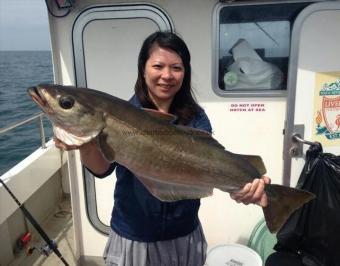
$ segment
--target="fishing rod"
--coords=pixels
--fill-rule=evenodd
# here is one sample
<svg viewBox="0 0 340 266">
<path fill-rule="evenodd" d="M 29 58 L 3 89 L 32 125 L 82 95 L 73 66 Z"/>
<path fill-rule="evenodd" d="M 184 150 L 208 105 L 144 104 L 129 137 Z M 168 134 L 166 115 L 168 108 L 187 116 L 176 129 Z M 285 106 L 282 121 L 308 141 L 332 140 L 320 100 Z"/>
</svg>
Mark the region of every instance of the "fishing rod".
<svg viewBox="0 0 340 266">
<path fill-rule="evenodd" d="M 46 247 L 41 249 L 41 251 L 44 255 L 48 256 L 51 250 L 58 256 L 65 266 L 69 266 L 69 265 L 63 257 L 59 250 L 58 250 L 56 242 L 50 239 L 44 231 L 30 213 L 25 207 L 24 205 L 20 203 L 20 202 L 12 192 L 7 186 L 1 178 L 0 177 L 0 182 L 18 205 L 22 211 L 24 215 L 25 215 L 32 225 L 38 232 L 42 238 L 43 238 L 47 245 Z"/>
</svg>

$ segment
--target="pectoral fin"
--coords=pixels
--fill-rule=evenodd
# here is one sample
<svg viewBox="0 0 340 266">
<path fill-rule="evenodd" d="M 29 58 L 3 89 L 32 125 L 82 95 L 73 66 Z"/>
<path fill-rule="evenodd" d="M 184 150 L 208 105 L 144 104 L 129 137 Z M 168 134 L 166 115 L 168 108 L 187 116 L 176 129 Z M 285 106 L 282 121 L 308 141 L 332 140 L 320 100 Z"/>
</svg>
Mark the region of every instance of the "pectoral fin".
<svg viewBox="0 0 340 266">
<path fill-rule="evenodd" d="M 107 160 L 110 162 L 113 162 L 115 159 L 115 153 L 114 151 L 107 142 L 107 136 L 106 134 L 102 132 L 97 138 L 98 146 L 99 146 L 102 153 L 106 159 Z"/>
<path fill-rule="evenodd" d="M 139 176 L 137 177 L 143 184 L 148 190 L 151 194 L 160 200 L 169 202 L 174 201 L 186 199 L 197 199 L 209 196 L 211 196 L 213 192 L 213 188 L 179 184 L 167 183 L 160 182 L 156 180 Z"/>
</svg>

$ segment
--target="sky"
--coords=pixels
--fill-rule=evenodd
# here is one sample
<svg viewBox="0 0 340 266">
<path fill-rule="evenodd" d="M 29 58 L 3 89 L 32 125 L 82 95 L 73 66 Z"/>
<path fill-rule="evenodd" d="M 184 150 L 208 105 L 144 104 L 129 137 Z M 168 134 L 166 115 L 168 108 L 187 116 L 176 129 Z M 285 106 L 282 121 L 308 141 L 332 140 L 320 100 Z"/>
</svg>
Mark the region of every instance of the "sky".
<svg viewBox="0 0 340 266">
<path fill-rule="evenodd" d="M 0 0 L 0 50 L 50 50 L 49 30 L 46 5 L 44 0 Z"/>
</svg>

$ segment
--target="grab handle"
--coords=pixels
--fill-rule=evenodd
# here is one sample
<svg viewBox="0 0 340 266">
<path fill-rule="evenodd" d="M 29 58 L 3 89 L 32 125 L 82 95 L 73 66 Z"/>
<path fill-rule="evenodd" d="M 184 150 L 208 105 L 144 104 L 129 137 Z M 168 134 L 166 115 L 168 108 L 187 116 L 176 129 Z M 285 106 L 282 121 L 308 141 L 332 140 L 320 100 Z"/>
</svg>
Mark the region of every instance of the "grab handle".
<svg viewBox="0 0 340 266">
<path fill-rule="evenodd" d="M 292 138 L 292 146 L 289 151 L 290 155 L 295 158 L 303 157 L 303 144 L 310 145 L 318 145 L 318 143 L 305 140 L 302 137 L 301 139 L 301 135 L 297 133 L 293 133 Z"/>
</svg>

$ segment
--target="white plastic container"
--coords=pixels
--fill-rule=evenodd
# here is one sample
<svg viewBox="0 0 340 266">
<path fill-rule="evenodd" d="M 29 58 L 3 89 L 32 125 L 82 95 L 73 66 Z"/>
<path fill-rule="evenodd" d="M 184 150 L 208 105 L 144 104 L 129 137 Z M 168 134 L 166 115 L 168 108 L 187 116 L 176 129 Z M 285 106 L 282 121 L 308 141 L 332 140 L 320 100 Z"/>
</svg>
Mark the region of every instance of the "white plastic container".
<svg viewBox="0 0 340 266">
<path fill-rule="evenodd" d="M 207 259 L 205 265 L 208 266 L 262 266 L 262 260 L 260 256 L 253 250 L 246 246 L 238 244 L 229 244 L 227 245 L 219 245 L 209 250 L 207 254 Z"/>
</svg>

